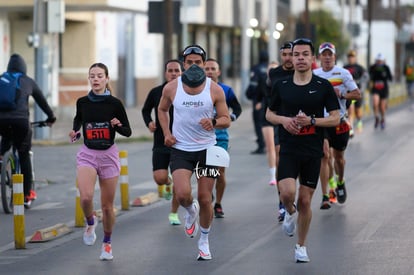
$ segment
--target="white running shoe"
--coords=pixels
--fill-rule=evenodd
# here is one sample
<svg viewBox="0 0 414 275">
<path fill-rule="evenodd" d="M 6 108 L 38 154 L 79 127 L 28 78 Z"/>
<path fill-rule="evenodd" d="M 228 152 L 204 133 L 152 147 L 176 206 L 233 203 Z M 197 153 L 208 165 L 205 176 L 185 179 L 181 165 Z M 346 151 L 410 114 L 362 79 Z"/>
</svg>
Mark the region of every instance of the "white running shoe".
<svg viewBox="0 0 414 275">
<path fill-rule="evenodd" d="M 283 229 L 288 236 L 290 237 L 294 236 L 296 229 L 296 210 L 294 214 L 289 214 L 287 210 L 285 213 L 285 216 L 283 222 Z"/>
<path fill-rule="evenodd" d="M 295 247 L 295 261 L 298 263 L 306 263 L 310 261 L 309 257 L 308 256 L 307 251 L 305 246 L 301 246 L 298 244 L 296 244 Z"/>
<path fill-rule="evenodd" d="M 197 260 L 200 261 L 207 260 L 211 260 L 212 258 L 209 248 L 209 242 L 207 241 L 201 241 L 201 238 L 198 242 L 199 254 L 198 252 Z"/>
<path fill-rule="evenodd" d="M 186 235 L 192 238 L 197 234 L 199 227 L 197 219 L 199 215 L 199 204 L 197 200 L 195 199 L 193 199 L 192 208 L 193 206 L 193 214 L 191 214 L 187 212 L 185 216 L 185 231 Z"/>
<path fill-rule="evenodd" d="M 110 243 L 103 243 L 102 245 L 100 259 L 101 260 L 105 261 L 106 260 L 112 260 L 113 258 L 112 252 L 112 248 Z"/>
<path fill-rule="evenodd" d="M 98 220 L 96 216 L 94 214 L 93 218 L 94 220 L 94 224 L 92 225 L 88 225 L 87 223 L 84 231 L 83 238 L 84 244 L 88 245 L 90 246 L 94 244 L 96 240 L 96 236 L 95 229 L 98 223 Z"/>
</svg>

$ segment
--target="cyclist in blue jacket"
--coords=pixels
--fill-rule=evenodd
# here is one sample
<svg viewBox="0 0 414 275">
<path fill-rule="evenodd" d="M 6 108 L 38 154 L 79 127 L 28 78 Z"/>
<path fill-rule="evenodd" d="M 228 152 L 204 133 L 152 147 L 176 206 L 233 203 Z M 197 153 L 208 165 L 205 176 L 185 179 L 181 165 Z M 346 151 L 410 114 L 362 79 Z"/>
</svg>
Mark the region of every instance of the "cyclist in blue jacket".
<svg viewBox="0 0 414 275">
<path fill-rule="evenodd" d="M 30 115 L 29 96 L 33 97 L 35 101 L 41 109 L 47 116 L 47 122 L 49 127 L 57 120 L 54 114 L 41 90 L 33 79 L 27 75 L 27 67 L 23 57 L 18 54 L 12 54 L 8 63 L 7 72 L 14 73 L 21 73 L 19 80 L 19 84 L 20 88 L 17 92 L 17 105 L 16 109 L 4 111 L 0 111 L 0 135 L 2 135 L 0 156 L 3 156 L 5 152 L 9 149 L 12 144 L 17 148 L 19 156 L 21 171 L 23 175 L 24 187 L 24 202 L 25 206 L 30 206 L 31 202 L 37 198 L 37 194 L 32 188 L 33 177 L 32 174 L 32 165 L 30 159 L 30 152 L 32 144 L 32 132 L 29 120 Z"/>
</svg>

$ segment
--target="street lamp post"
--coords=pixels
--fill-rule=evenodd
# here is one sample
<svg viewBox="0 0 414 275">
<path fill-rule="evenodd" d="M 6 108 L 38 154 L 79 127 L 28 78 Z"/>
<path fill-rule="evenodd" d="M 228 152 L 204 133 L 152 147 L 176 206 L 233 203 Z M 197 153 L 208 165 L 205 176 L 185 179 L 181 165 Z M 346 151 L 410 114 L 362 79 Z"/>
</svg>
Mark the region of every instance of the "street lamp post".
<svg viewBox="0 0 414 275">
<path fill-rule="evenodd" d="M 247 34 L 249 28 L 249 24 L 248 20 L 242 20 L 242 24 L 241 43 L 241 52 L 242 50 L 241 59 L 241 69 L 240 73 L 241 81 L 241 92 L 246 90 L 249 83 L 250 60 L 250 38 Z M 249 18 L 248 14 L 250 9 L 249 4 L 251 1 L 246 0 L 242 0 L 241 10 L 242 12 L 242 18 Z M 243 95 L 242 102 L 246 102 L 247 100 Z M 242 93 L 244 96 L 244 92 Z"/>
<path fill-rule="evenodd" d="M 274 61 L 276 61 L 278 57 L 277 54 L 277 50 L 278 46 L 277 43 L 277 39 L 273 39 L 273 34 L 275 26 L 274 27 L 274 22 L 277 22 L 277 12 L 278 0 L 269 0 L 269 15 L 268 34 L 269 38 L 268 40 L 268 44 L 269 60 Z"/>
<path fill-rule="evenodd" d="M 46 10 L 45 1 L 36 0 L 34 1 L 33 20 L 33 36 L 35 40 L 33 44 L 35 53 L 35 79 L 38 85 L 43 92 L 48 91 L 48 83 L 47 79 L 48 75 L 47 60 L 47 49 L 44 44 L 44 36 L 46 29 Z M 46 139 L 49 135 L 49 131 L 48 127 L 38 127 L 34 129 L 34 137 L 37 139 Z M 35 104 L 34 111 L 34 120 L 37 121 L 45 120 L 45 115 L 37 104 Z"/>
</svg>

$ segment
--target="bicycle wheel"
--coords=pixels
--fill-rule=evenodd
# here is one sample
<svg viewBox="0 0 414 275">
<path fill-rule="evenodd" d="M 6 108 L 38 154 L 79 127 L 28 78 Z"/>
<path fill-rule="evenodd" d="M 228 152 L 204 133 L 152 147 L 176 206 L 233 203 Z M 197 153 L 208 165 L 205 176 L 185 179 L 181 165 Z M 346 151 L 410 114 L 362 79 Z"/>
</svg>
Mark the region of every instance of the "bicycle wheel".
<svg viewBox="0 0 414 275">
<path fill-rule="evenodd" d="M 14 166 L 14 159 L 13 155 L 11 151 L 5 153 L 1 167 L 1 196 L 3 209 L 6 214 L 9 214 L 13 212 L 13 190 L 12 177 Z"/>
</svg>

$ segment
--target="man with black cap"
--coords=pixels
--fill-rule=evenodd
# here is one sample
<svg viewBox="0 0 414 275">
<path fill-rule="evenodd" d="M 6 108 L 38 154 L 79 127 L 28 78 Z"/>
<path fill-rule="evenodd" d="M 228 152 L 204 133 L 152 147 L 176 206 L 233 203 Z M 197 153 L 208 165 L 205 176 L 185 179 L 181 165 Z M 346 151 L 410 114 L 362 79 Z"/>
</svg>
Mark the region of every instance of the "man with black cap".
<svg viewBox="0 0 414 275">
<path fill-rule="evenodd" d="M 198 219 L 200 215 L 200 238 L 198 242 L 199 251 L 196 260 L 212 260 L 208 237 L 213 216 L 212 207 L 212 192 L 218 173 L 218 167 L 208 163 L 206 159 L 207 149 L 216 144 L 215 128 L 222 129 L 230 126 L 230 118 L 223 90 L 220 86 L 205 75 L 204 67 L 206 59 L 206 52 L 200 45 L 189 45 L 182 53 L 185 72 L 180 77 L 167 83 L 164 88 L 158 109 L 158 116 L 165 138 L 165 144 L 171 147 L 170 167 L 172 174 L 177 199 L 187 212 L 185 216 L 185 233 L 192 239 L 198 232 Z M 193 171 L 195 171 L 198 184 L 198 200 L 192 198 L 191 179 Z M 172 132 L 169 127 L 169 110 L 172 105 L 174 107 Z"/>
</svg>

